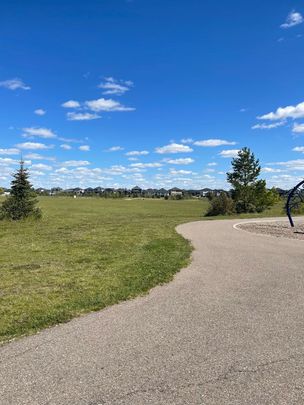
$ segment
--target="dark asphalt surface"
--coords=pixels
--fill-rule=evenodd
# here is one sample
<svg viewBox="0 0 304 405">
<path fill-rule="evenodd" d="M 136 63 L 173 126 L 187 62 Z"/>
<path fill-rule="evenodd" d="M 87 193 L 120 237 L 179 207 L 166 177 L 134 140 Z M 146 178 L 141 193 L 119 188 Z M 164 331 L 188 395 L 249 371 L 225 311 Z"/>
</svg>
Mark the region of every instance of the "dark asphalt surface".
<svg viewBox="0 0 304 405">
<path fill-rule="evenodd" d="M 193 242 L 195 249 L 191 266 L 181 271 L 171 283 L 154 289 L 147 295 L 74 320 L 70 322 L 0 347 L 0 405 L 6 405 L 102 405 L 106 404 L 129 405 L 153 404 L 170 405 L 203 404 L 225 405 L 266 404 L 304 404 L 304 241 L 283 239 L 252 234 L 233 228 L 234 220 L 189 223 L 178 227 L 178 231 Z"/>
</svg>

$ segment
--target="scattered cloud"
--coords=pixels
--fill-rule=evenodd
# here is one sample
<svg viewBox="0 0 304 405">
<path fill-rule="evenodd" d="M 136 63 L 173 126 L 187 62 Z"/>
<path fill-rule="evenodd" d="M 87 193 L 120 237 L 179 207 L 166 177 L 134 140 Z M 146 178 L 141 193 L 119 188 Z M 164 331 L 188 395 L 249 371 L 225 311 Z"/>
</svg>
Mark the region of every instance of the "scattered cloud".
<svg viewBox="0 0 304 405">
<path fill-rule="evenodd" d="M 252 125 L 252 129 L 271 129 L 276 128 L 282 126 L 286 124 L 286 121 L 279 121 L 279 122 L 268 124 L 263 123 L 261 124 L 257 124 L 253 126 Z"/>
<path fill-rule="evenodd" d="M 278 169 L 269 167 L 263 167 L 262 170 L 262 172 L 267 173 L 279 173 L 283 171 L 282 169 Z"/>
<path fill-rule="evenodd" d="M 30 138 L 38 137 L 47 139 L 56 138 L 57 138 L 57 136 L 51 129 L 39 127 L 30 127 L 28 128 L 23 128 L 24 133 L 23 136 L 23 137 Z"/>
<path fill-rule="evenodd" d="M 298 152 L 304 153 L 304 146 L 300 146 L 302 147 L 296 147 L 292 149 L 293 151 Z"/>
<path fill-rule="evenodd" d="M 286 168 L 286 170 L 295 171 L 300 171 L 304 170 L 304 159 L 295 159 L 297 160 L 293 160 L 278 162 L 273 162 L 268 164 L 271 166 L 282 166 Z"/>
<path fill-rule="evenodd" d="M 144 150 L 142 151 L 130 151 L 126 153 L 126 156 L 139 156 L 148 155 L 149 153 L 148 151 Z"/>
<path fill-rule="evenodd" d="M 77 148 L 81 151 L 90 151 L 90 146 L 88 145 L 82 145 Z"/>
<path fill-rule="evenodd" d="M 113 152 L 120 151 L 124 150 L 124 148 L 120 146 L 115 146 L 111 147 L 108 149 L 104 151 L 108 152 Z"/>
<path fill-rule="evenodd" d="M 256 117 L 261 120 L 269 120 L 273 121 L 278 120 L 283 120 L 289 118 L 295 119 L 304 117 L 304 102 L 302 102 L 294 106 L 279 107 L 275 112 L 271 112 L 261 116 Z"/>
<path fill-rule="evenodd" d="M 50 171 L 54 168 L 52 166 L 40 163 L 36 164 L 32 164 L 31 168 L 32 167 L 34 169 L 41 170 L 45 170 Z"/>
<path fill-rule="evenodd" d="M 45 156 L 42 155 L 37 153 L 29 153 L 25 155 L 25 156 L 26 159 L 37 160 L 55 161 L 56 159 L 55 157 Z"/>
<path fill-rule="evenodd" d="M 123 105 L 119 102 L 112 99 L 98 98 L 100 99 L 85 101 L 85 106 L 89 109 L 95 112 L 99 112 L 104 111 L 108 112 L 117 111 L 133 111 L 136 109 L 132 107 L 127 107 Z"/>
<path fill-rule="evenodd" d="M 195 141 L 191 138 L 184 138 L 179 141 L 183 144 L 190 144 L 194 142 Z"/>
<path fill-rule="evenodd" d="M 6 148 L 0 148 L 0 155 L 18 155 L 20 154 L 20 150 L 16 148 L 10 148 L 4 149 Z"/>
<path fill-rule="evenodd" d="M 192 163 L 194 163 L 194 159 L 190 158 L 180 158 L 176 159 L 165 159 L 164 161 L 169 164 L 180 165 L 188 165 Z"/>
<path fill-rule="evenodd" d="M 130 164 L 130 167 L 139 168 L 155 168 L 162 167 L 162 164 L 157 162 L 155 163 L 136 163 Z"/>
<path fill-rule="evenodd" d="M 281 26 L 280 27 L 284 29 L 290 28 L 300 24 L 303 23 L 304 20 L 302 15 L 294 10 L 292 10 L 288 15 L 286 19 L 285 23 L 281 24 Z"/>
<path fill-rule="evenodd" d="M 239 149 L 233 149 L 231 150 L 224 150 L 219 153 L 220 156 L 224 158 L 232 158 L 236 157 L 239 151 Z"/>
<path fill-rule="evenodd" d="M 61 166 L 66 167 L 78 167 L 90 165 L 90 162 L 82 160 L 70 160 L 61 163 Z"/>
<path fill-rule="evenodd" d="M 193 172 L 188 170 L 182 170 L 170 169 L 170 174 L 173 175 L 188 175 L 193 174 Z"/>
<path fill-rule="evenodd" d="M 117 80 L 112 77 L 106 77 L 103 82 L 98 85 L 98 87 L 104 90 L 102 94 L 107 95 L 115 95 L 119 96 L 124 94 L 125 93 L 130 90 L 130 89 L 133 85 L 133 81 L 129 81 Z"/>
<path fill-rule="evenodd" d="M 70 145 L 66 144 L 61 144 L 60 147 L 61 148 L 64 150 L 71 150 L 72 148 Z"/>
<path fill-rule="evenodd" d="M 61 105 L 61 106 L 65 108 L 78 108 L 80 107 L 80 103 L 77 101 L 73 100 L 69 100 L 65 102 Z"/>
<path fill-rule="evenodd" d="M 22 80 L 18 78 L 16 78 L 12 79 L 3 81 L 0 81 L 0 87 L 6 88 L 10 90 L 15 90 L 19 89 L 26 90 L 30 90 L 30 86 L 26 85 Z"/>
<path fill-rule="evenodd" d="M 0 156 L 0 165 L 3 166 L 8 166 L 14 164 L 12 165 L 19 164 L 20 164 L 20 160 L 16 159 L 8 158 L 1 158 Z M 27 165 L 31 164 L 31 161 L 25 161 L 23 162 Z M 2 172 L 2 169 L 1 170 Z"/>
<path fill-rule="evenodd" d="M 80 113 L 72 112 L 68 112 L 67 115 L 67 119 L 70 121 L 85 121 L 97 119 L 101 118 L 101 116 L 97 114 L 94 114 L 86 112 L 83 113 L 79 112 Z"/>
<path fill-rule="evenodd" d="M 297 133 L 304 133 L 304 124 L 300 124 L 296 123 L 293 125 L 292 132 Z"/>
<path fill-rule="evenodd" d="M 30 142 L 23 142 L 25 143 L 20 143 L 15 146 L 18 148 L 28 150 L 44 150 L 51 149 L 55 146 L 53 145 L 46 145 L 42 143 Z"/>
<path fill-rule="evenodd" d="M 43 109 L 39 108 L 40 109 L 36 109 L 34 112 L 36 115 L 41 116 L 45 115 L 46 113 L 47 112 Z"/>
<path fill-rule="evenodd" d="M 215 162 L 211 162 L 207 164 L 207 166 L 212 167 L 212 166 L 216 166 L 219 165 Z"/>
<path fill-rule="evenodd" d="M 171 144 L 163 146 L 164 147 L 159 147 L 155 149 L 155 152 L 159 154 L 167 154 L 184 153 L 188 153 L 193 151 L 193 149 L 188 146 L 183 144 L 171 143 Z"/>
<path fill-rule="evenodd" d="M 214 147 L 228 145 L 235 145 L 236 143 L 237 142 L 218 139 L 210 139 L 206 140 L 195 141 L 194 144 L 194 145 L 198 146 L 207 147 Z"/>
</svg>

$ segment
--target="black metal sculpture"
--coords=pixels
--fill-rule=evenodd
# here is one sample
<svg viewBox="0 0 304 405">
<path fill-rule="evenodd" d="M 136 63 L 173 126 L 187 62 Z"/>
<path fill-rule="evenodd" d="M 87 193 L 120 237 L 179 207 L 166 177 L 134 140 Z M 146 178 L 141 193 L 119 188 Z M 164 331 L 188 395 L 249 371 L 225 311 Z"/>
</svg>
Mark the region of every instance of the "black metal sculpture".
<svg viewBox="0 0 304 405">
<path fill-rule="evenodd" d="M 287 201 L 286 205 L 286 209 L 287 215 L 288 216 L 291 227 L 294 227 L 294 222 L 292 217 L 292 213 L 297 210 L 299 210 L 304 202 L 304 180 L 303 180 L 299 183 L 289 192 Z"/>
</svg>

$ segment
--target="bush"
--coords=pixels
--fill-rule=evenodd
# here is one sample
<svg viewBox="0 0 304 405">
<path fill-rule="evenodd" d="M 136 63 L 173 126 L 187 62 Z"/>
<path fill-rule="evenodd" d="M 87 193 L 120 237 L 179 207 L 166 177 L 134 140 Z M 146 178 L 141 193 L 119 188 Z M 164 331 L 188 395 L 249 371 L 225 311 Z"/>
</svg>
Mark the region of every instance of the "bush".
<svg viewBox="0 0 304 405">
<path fill-rule="evenodd" d="M 210 206 L 206 214 L 206 216 L 228 215 L 233 213 L 235 210 L 234 203 L 231 197 L 224 192 L 223 191 L 220 195 L 213 197 L 210 201 Z"/>
</svg>

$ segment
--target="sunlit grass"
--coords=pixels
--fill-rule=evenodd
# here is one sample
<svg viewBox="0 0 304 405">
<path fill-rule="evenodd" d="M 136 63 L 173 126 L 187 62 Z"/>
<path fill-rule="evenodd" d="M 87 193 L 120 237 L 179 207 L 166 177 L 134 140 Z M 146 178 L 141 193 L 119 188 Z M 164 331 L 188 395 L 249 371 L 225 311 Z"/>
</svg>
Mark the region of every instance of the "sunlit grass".
<svg viewBox="0 0 304 405">
<path fill-rule="evenodd" d="M 69 319 L 82 313 L 99 309 L 146 292 L 154 286 L 169 281 L 177 271 L 188 263 L 191 251 L 191 245 L 175 232 L 175 226 L 181 223 L 202 219 L 208 205 L 208 201 L 186 200 L 179 201 L 151 200 L 119 200 L 92 198 L 56 198 L 46 197 L 40 199 L 40 205 L 43 211 L 42 221 L 0 222 L 0 342 L 22 335 L 33 333 L 40 329 Z M 279 205 L 265 215 L 278 215 L 282 213 L 282 206 Z"/>
</svg>

